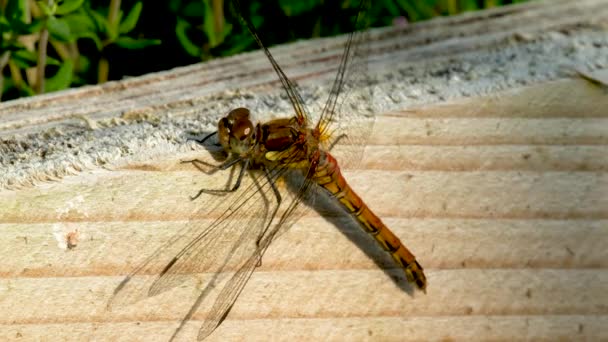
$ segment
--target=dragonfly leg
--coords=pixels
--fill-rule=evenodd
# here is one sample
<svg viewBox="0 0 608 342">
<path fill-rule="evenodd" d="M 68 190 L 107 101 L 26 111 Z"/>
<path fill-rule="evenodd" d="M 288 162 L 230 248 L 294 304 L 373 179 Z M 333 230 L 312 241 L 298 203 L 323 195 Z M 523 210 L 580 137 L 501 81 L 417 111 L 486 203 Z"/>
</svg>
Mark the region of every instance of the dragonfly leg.
<svg viewBox="0 0 608 342">
<path fill-rule="evenodd" d="M 217 131 L 216 131 L 207 135 L 201 139 L 197 139 L 187 138 L 187 140 L 191 140 L 197 142 L 199 144 L 203 145 L 205 141 L 214 135 L 217 134 Z"/>
<path fill-rule="evenodd" d="M 282 197 L 273 180 L 266 167 L 263 167 L 264 172 L 268 182 L 270 185 L 275 195 L 277 201 L 277 205 L 270 216 L 270 220 L 266 226 L 258 236 L 256 243 L 257 248 L 260 246 L 260 242 L 262 238 L 265 234 L 272 223 L 272 218 L 274 218 L 282 201 Z M 261 264 L 261 258 L 259 262 Z"/>
<path fill-rule="evenodd" d="M 249 159 L 245 159 L 244 164 L 241 169 L 239 173 L 238 177 L 233 187 L 229 189 L 201 189 L 195 196 L 191 196 L 191 200 L 194 200 L 201 196 L 204 193 L 212 194 L 217 195 L 221 195 L 232 192 L 236 191 L 240 186 L 245 170 L 247 170 L 249 166 Z M 238 158 L 233 160 L 229 161 L 218 166 L 216 166 L 216 170 L 212 171 L 214 172 L 218 170 L 224 170 L 234 166 L 239 162 L 243 160 Z"/>
<path fill-rule="evenodd" d="M 197 159 L 187 160 L 181 161 L 181 163 L 189 163 L 193 164 L 196 168 L 205 173 L 209 175 L 214 173 L 218 171 L 222 171 L 227 169 L 233 166 L 243 160 L 240 158 L 231 159 L 226 161 L 219 165 L 215 165 L 205 161 Z M 206 170 L 199 165 L 211 167 L 211 170 Z"/>
</svg>

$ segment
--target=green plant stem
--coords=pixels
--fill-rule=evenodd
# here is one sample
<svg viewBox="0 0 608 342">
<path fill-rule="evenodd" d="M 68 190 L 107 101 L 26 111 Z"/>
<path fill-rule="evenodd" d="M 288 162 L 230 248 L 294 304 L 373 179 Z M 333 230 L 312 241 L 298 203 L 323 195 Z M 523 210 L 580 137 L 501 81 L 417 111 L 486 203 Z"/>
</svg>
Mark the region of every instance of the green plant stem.
<svg viewBox="0 0 608 342">
<path fill-rule="evenodd" d="M 66 46 L 66 43 L 62 43 L 55 41 L 51 40 L 50 43 L 54 50 L 59 56 L 62 60 L 73 60 L 73 58 L 69 50 L 69 46 Z"/>
<path fill-rule="evenodd" d="M 44 93 L 45 87 L 45 71 L 47 55 L 47 48 L 48 44 L 49 34 L 46 22 L 47 19 L 45 19 L 45 23 L 43 28 L 40 33 L 38 44 L 38 53 L 37 68 L 35 88 L 36 93 L 40 94 Z M 50 8 L 53 4 L 53 0 L 47 0 L 47 4 Z"/>
<path fill-rule="evenodd" d="M 111 0 L 109 8 L 108 17 L 109 26 L 118 33 L 118 22 L 117 24 L 119 10 L 121 5 L 121 0 Z M 109 61 L 105 57 L 101 57 L 98 64 L 98 83 L 104 83 L 108 80 L 109 72 Z"/>
<path fill-rule="evenodd" d="M 78 46 L 76 42 L 70 42 L 67 47 L 70 57 L 74 63 L 74 70 L 78 71 L 82 71 L 82 67 L 80 64 L 80 52 Z"/>
<path fill-rule="evenodd" d="M 45 81 L 45 71 L 47 52 L 47 47 L 49 34 L 48 30 L 45 26 L 40 33 L 40 37 L 38 43 L 38 51 L 37 68 L 35 88 L 36 93 L 40 94 L 44 93 Z"/>
<path fill-rule="evenodd" d="M 98 82 L 99 84 L 104 83 L 107 81 L 109 73 L 109 64 L 108 60 L 104 57 L 101 57 L 98 64 Z"/>
<path fill-rule="evenodd" d="M 224 17 L 225 19 L 224 10 L 224 0 L 213 0 L 212 5 L 214 17 L 214 28 L 216 37 L 216 40 L 219 40 L 224 31 L 224 22 L 225 24 Z"/>
<path fill-rule="evenodd" d="M 117 29 L 117 23 L 118 15 L 120 8 L 121 4 L 121 0 L 111 0 L 108 15 L 108 21 L 111 27 Z"/>
<path fill-rule="evenodd" d="M 459 12 L 458 3 L 456 0 L 447 0 L 445 4 L 445 8 L 447 8 L 447 12 L 450 16 Z"/>
<path fill-rule="evenodd" d="M 10 51 L 5 51 L 0 57 L 0 101 L 1 101 L 4 83 L 4 79 L 3 72 L 4 69 L 8 63 L 10 58 Z"/>
<path fill-rule="evenodd" d="M 19 68 L 16 64 L 9 59 L 8 65 L 11 73 L 11 77 L 13 81 L 13 83 L 17 89 L 21 89 L 22 88 L 23 80 L 20 69 Z"/>
</svg>

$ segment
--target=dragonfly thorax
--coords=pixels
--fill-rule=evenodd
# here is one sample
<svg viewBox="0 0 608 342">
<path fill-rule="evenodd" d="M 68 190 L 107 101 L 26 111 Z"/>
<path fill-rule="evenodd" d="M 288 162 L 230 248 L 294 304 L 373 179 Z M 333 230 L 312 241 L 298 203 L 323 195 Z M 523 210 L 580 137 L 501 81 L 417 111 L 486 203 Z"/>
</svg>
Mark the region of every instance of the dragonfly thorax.
<svg viewBox="0 0 608 342">
<path fill-rule="evenodd" d="M 261 125 L 261 138 L 260 136 L 261 143 L 267 151 L 283 151 L 301 140 L 301 131 L 297 123 L 296 118 L 285 118 L 281 119 L 275 119 Z"/>
<path fill-rule="evenodd" d="M 255 145 L 255 131 L 253 124 L 250 119 L 250 111 L 246 108 L 241 107 L 230 111 L 227 116 L 222 118 L 218 123 L 218 139 L 223 148 L 228 152 L 239 154 L 245 154 Z"/>
</svg>

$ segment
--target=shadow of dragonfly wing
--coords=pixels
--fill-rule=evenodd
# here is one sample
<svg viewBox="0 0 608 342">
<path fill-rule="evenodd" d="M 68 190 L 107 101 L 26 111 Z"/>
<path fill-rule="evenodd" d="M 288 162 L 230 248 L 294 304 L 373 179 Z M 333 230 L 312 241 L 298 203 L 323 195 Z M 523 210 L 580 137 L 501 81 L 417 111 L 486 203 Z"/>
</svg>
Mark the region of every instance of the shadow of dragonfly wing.
<svg viewBox="0 0 608 342">
<path fill-rule="evenodd" d="M 213 209 L 202 207 L 189 218 L 186 228 L 177 233 L 137 267 L 117 286 L 108 304 L 110 310 L 124 305 L 128 305 L 162 293 L 201 273 L 213 274 L 201 288 L 213 287 L 214 281 L 221 272 L 235 272 L 243 266 L 258 249 L 258 241 L 268 225 L 272 222 L 272 217 L 278 207 L 278 203 L 269 180 L 263 173 L 250 171 L 239 188 L 235 193 L 223 197 Z M 208 224 L 209 214 L 221 213 Z"/>
<path fill-rule="evenodd" d="M 277 236 L 287 231 L 309 208 L 304 204 L 317 196 L 320 189 L 316 187 L 314 182 L 309 177 L 303 178 L 287 174 L 281 169 L 271 171 L 269 178 L 273 180 L 277 177 L 284 177 L 289 179 L 289 183 L 288 187 L 292 189 L 284 193 L 293 195 L 282 203 L 288 204 L 280 214 L 278 221 L 274 224 L 270 225 L 257 244 L 257 248 L 251 256 L 247 259 L 223 288 L 205 319 L 199 331 L 198 340 L 202 340 L 211 334 L 224 320 L 251 276 L 256 266 L 260 264 L 263 256 L 266 250 Z M 312 168 L 310 168 L 308 173 L 310 176 Z"/>
</svg>

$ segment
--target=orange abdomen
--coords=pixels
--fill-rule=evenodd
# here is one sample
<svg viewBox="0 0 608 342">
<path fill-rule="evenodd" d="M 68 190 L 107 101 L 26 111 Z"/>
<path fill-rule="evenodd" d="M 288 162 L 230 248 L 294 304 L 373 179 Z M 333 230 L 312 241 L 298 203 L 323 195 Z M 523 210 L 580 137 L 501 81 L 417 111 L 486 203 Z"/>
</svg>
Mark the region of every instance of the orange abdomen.
<svg viewBox="0 0 608 342">
<path fill-rule="evenodd" d="M 390 230 L 369 208 L 352 189 L 345 180 L 340 171 L 336 159 L 327 152 L 321 151 L 319 155 L 319 161 L 312 178 L 315 182 L 325 189 L 334 197 L 338 199 L 341 204 L 350 214 L 354 216 L 364 229 L 375 238 L 378 243 L 388 252 L 389 252 L 397 264 L 404 269 L 407 279 L 423 291 L 426 289 L 427 282 L 422 268 L 413 255 Z"/>
</svg>

